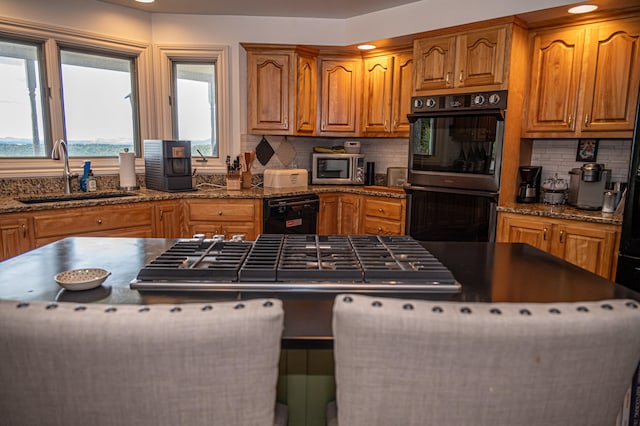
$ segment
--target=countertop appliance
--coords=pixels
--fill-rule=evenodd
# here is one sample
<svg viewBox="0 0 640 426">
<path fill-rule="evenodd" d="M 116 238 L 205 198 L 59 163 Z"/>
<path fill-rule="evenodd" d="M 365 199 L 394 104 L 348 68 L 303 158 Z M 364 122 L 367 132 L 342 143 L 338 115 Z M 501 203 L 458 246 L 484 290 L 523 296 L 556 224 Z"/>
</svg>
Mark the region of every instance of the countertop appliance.
<svg viewBox="0 0 640 426">
<path fill-rule="evenodd" d="M 317 220 L 319 209 L 319 196 L 316 194 L 303 194 L 299 195 L 275 196 L 263 199 L 263 234 L 315 234 L 317 227 Z"/>
<path fill-rule="evenodd" d="M 420 241 L 495 241 L 496 211 L 500 181 L 504 125 L 507 103 L 507 91 L 496 91 L 413 97 L 411 106 L 408 171 L 406 190 L 408 197 L 407 228 L 409 235 Z"/>
<path fill-rule="evenodd" d="M 345 141 L 344 144 L 345 153 L 352 154 L 360 154 L 361 146 L 361 142 L 359 141 Z"/>
<path fill-rule="evenodd" d="M 587 163 L 581 167 L 571 169 L 569 173 L 570 177 L 568 200 L 568 204 L 581 209 L 590 210 L 598 210 L 602 208 L 605 188 L 610 180 L 611 170 L 605 168 L 604 164 L 592 163 Z"/>
<path fill-rule="evenodd" d="M 190 191 L 193 190 L 192 184 L 191 167 L 191 141 L 167 140 L 144 140 L 145 179 L 147 188 L 168 192 Z"/>
<path fill-rule="evenodd" d="M 253 242 L 197 239 L 181 240 L 142 268 L 130 286 L 134 289 L 157 290 L 216 290 L 285 292 L 290 291 L 312 291 L 317 292 L 362 291 L 371 292 L 380 291 L 404 293 L 418 292 L 455 293 L 460 291 L 460 285 L 449 270 L 428 251 L 412 238 L 407 236 L 344 235 L 300 235 L 262 234 Z"/>
<path fill-rule="evenodd" d="M 266 189 L 286 189 L 297 188 L 306 189 L 308 186 L 308 171 L 305 169 L 265 169 L 263 175 L 263 187 Z"/>
<path fill-rule="evenodd" d="M 365 163 L 363 154 L 331 153 L 312 153 L 312 184 L 328 184 L 351 185 L 364 185 L 365 181 Z"/>
<path fill-rule="evenodd" d="M 630 167 L 624 207 L 623 220 L 617 269 L 616 282 L 632 289 L 640 292 L 640 102 L 636 112 L 635 130 L 632 145 Z"/>
<path fill-rule="evenodd" d="M 517 202 L 524 203 L 536 203 L 539 201 L 540 197 L 541 175 L 542 167 L 538 166 L 520 166 L 519 171 L 521 181 L 519 188 L 517 199 Z"/>
</svg>

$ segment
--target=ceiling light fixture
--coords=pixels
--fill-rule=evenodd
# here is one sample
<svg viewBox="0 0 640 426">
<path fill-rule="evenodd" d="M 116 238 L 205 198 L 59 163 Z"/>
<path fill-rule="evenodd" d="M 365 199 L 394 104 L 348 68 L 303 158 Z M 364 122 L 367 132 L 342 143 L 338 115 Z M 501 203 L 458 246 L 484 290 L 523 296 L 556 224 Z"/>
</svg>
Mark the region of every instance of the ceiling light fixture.
<svg viewBox="0 0 640 426">
<path fill-rule="evenodd" d="M 371 44 L 363 44 L 356 47 L 361 50 L 371 50 L 376 48 L 376 46 Z"/>
<path fill-rule="evenodd" d="M 152 3 L 156 0 L 135 0 L 136 2 L 145 3 Z"/>
<path fill-rule="evenodd" d="M 596 10 L 599 7 L 597 5 L 593 5 L 585 4 L 586 5 L 581 5 L 573 7 L 568 10 L 569 13 L 575 14 L 579 14 L 591 12 Z"/>
</svg>

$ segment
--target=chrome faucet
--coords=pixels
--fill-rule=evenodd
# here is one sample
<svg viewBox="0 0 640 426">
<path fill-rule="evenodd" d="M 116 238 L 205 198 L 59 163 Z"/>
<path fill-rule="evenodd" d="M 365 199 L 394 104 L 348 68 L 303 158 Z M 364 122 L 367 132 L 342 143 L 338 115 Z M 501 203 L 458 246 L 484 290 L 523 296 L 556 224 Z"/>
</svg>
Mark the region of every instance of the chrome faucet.
<svg viewBox="0 0 640 426">
<path fill-rule="evenodd" d="M 79 175 L 75 173 L 71 173 L 69 165 L 67 142 L 66 143 L 63 139 L 59 139 L 54 143 L 51 155 L 52 160 L 62 160 L 64 163 L 63 175 L 64 187 L 64 194 L 71 194 L 71 180 Z"/>
</svg>

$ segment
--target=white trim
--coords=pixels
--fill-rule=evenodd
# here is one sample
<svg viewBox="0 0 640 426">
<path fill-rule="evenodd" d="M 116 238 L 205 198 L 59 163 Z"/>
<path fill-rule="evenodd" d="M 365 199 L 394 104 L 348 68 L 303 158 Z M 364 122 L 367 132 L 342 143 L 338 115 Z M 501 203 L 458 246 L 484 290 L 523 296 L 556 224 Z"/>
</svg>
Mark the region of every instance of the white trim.
<svg viewBox="0 0 640 426">
<path fill-rule="evenodd" d="M 229 46 L 223 45 L 198 45 L 194 46 L 182 45 L 153 45 L 155 67 L 160 71 L 155 74 L 154 87 L 157 95 L 156 103 L 157 133 L 164 139 L 173 139 L 173 120 L 172 108 L 169 102 L 172 84 L 171 78 L 172 60 L 189 61 L 216 61 L 216 83 L 218 123 L 218 158 L 208 157 L 209 161 L 205 164 L 192 162 L 193 167 L 197 167 L 199 171 L 207 173 L 220 173 L 226 170 L 224 160 L 231 151 L 230 117 L 229 70 L 230 65 L 229 54 Z"/>
</svg>

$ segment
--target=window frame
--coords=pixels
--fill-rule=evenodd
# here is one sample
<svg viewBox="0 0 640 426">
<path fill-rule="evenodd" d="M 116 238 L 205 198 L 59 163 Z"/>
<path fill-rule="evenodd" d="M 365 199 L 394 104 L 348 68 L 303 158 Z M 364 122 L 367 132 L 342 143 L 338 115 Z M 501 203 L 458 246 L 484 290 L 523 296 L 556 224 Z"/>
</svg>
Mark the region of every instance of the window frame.
<svg viewBox="0 0 640 426">
<path fill-rule="evenodd" d="M 197 158 L 192 159 L 193 167 L 201 171 L 211 173 L 224 173 L 226 169 L 225 159 L 227 155 L 231 155 L 232 144 L 230 130 L 229 66 L 229 46 L 223 45 L 166 45 L 156 44 L 154 48 L 154 61 L 159 69 L 159 77 L 155 81 L 155 93 L 160 94 L 156 103 L 157 133 L 163 139 L 174 139 L 174 133 L 173 74 L 173 62 L 207 63 L 216 62 L 216 88 L 217 122 L 218 157 L 206 157 L 208 162 L 204 163 Z"/>
<path fill-rule="evenodd" d="M 46 97 L 49 117 L 44 119 L 45 126 L 50 126 L 44 132 L 50 139 L 45 142 L 50 145 L 55 140 L 64 138 L 64 128 L 59 49 L 66 48 L 86 51 L 92 53 L 128 57 L 134 60 L 136 74 L 135 81 L 137 93 L 138 138 L 141 144 L 144 139 L 152 139 L 156 126 L 153 111 L 152 82 L 152 57 L 150 45 L 145 43 L 102 36 L 75 30 L 69 30 L 47 25 L 26 23 L 20 21 L 2 18 L 0 22 L 0 36 L 7 40 L 23 41 L 41 44 L 42 48 L 44 97 Z M 48 158 L 34 158 L 0 158 L 0 178 L 13 177 L 51 176 L 61 173 L 62 168 L 59 161 L 55 161 Z M 119 170 L 118 157 L 71 157 L 69 162 L 72 169 L 79 170 L 86 159 L 92 160 L 92 169 L 98 174 L 117 174 Z M 145 166 L 141 151 L 136 161 L 136 172 L 143 172 Z"/>
</svg>

